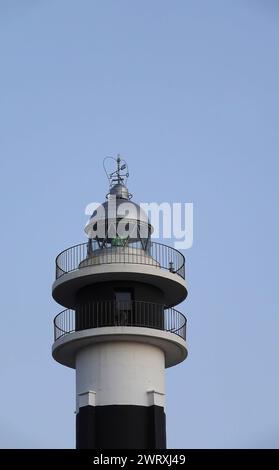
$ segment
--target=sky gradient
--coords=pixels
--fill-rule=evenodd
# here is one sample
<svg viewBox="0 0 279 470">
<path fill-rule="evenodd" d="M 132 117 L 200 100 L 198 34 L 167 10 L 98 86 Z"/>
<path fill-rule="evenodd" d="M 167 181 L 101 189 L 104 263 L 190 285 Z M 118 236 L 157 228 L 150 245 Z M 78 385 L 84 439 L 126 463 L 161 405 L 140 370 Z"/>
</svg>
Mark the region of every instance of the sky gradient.
<svg viewBox="0 0 279 470">
<path fill-rule="evenodd" d="M 187 316 L 189 356 L 184 363 L 167 371 L 167 446 L 177 448 L 279 448 L 278 301 L 278 214 L 279 4 L 272 0 L 153 0 L 133 2 L 126 0 L 0 0 L 0 167 L 2 228 L 1 233 L 1 374 L 0 447 L 41 448 L 75 447 L 75 403 L 74 372 L 54 362 L 51 356 L 53 316 L 62 309 L 51 298 L 55 256 L 65 248 L 84 241 L 85 207 L 90 201 L 103 201 L 108 185 L 101 163 L 105 156 L 120 153 L 128 160 L 130 171 L 129 188 L 137 202 L 194 202 L 194 246 L 185 252 L 189 298 L 177 308 Z"/>
</svg>

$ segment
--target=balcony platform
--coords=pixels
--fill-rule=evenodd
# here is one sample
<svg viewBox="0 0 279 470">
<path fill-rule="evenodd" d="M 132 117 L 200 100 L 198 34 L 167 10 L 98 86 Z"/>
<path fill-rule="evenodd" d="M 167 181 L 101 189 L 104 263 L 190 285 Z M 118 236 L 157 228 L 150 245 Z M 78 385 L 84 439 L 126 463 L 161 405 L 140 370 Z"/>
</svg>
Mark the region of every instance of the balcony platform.
<svg viewBox="0 0 279 470">
<path fill-rule="evenodd" d="M 76 298 L 76 294 L 81 288 L 94 283 L 119 281 L 123 280 L 128 281 L 133 281 L 150 284 L 161 289 L 164 293 L 166 306 L 173 306 L 182 302 L 187 297 L 187 291 L 184 280 L 181 276 L 163 269 L 151 265 L 119 263 L 111 264 L 94 265 L 81 268 L 65 274 L 57 279 L 53 285 L 53 297 L 57 302 L 66 307 L 71 308 L 75 305 Z"/>
<path fill-rule="evenodd" d="M 123 326 L 113 326 L 111 327 L 93 328 L 80 331 L 76 331 L 62 336 L 54 342 L 52 349 L 52 354 L 55 360 L 60 363 L 71 368 L 75 368 L 75 360 L 77 352 L 82 348 L 91 346 L 97 343 L 104 342 L 137 342 L 150 344 L 159 348 L 164 351 L 165 357 L 165 367 L 168 368 L 180 363 L 187 357 L 186 341 L 181 337 L 169 331 L 164 331 L 151 328 Z"/>
</svg>

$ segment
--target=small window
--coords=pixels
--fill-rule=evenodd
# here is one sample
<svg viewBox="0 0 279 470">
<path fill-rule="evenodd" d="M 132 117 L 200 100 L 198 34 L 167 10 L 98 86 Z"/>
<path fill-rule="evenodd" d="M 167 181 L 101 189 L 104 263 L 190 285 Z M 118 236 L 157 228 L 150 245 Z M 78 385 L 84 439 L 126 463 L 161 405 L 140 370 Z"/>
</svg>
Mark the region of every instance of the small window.
<svg viewBox="0 0 279 470">
<path fill-rule="evenodd" d="M 115 291 L 115 298 L 116 302 L 131 302 L 132 298 L 132 294 L 131 291 L 125 291 L 127 290 L 123 291 L 118 290 L 120 291 Z"/>
</svg>

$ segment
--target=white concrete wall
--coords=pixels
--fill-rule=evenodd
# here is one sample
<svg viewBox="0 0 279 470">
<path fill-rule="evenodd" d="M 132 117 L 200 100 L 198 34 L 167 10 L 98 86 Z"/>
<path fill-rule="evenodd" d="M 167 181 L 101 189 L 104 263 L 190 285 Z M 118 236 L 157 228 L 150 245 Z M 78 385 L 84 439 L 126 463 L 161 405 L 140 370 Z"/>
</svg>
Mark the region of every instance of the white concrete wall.
<svg viewBox="0 0 279 470">
<path fill-rule="evenodd" d="M 81 406 L 88 404 L 99 406 L 104 405 L 136 405 L 149 406 L 153 404 L 164 406 L 164 398 L 165 390 L 164 379 L 165 359 L 164 352 L 155 346 L 148 344 L 133 342 L 123 342 L 105 342 L 86 347 L 82 349 L 77 353 L 76 362 L 76 379 L 77 409 Z"/>
</svg>

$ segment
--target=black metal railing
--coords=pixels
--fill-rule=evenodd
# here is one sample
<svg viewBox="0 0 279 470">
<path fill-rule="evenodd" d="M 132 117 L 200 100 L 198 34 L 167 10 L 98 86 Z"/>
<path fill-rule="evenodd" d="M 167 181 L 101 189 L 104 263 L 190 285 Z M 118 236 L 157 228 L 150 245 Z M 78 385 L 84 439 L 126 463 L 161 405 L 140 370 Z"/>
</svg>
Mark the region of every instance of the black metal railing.
<svg viewBox="0 0 279 470">
<path fill-rule="evenodd" d="M 134 242 L 124 247 L 122 246 L 117 247 L 100 249 L 97 243 L 91 243 L 89 252 L 88 247 L 88 243 L 78 244 L 63 251 L 56 257 L 56 279 L 67 273 L 71 272 L 79 268 L 102 264 L 119 263 L 140 264 L 151 265 L 160 268 L 166 269 L 173 273 L 175 273 L 185 279 L 185 259 L 182 253 L 175 249 L 169 246 L 155 242 L 151 242 L 148 246 L 147 250 L 143 250 L 140 242 Z"/>
<path fill-rule="evenodd" d="M 59 313 L 54 319 L 54 339 L 55 341 L 64 335 L 83 330 L 95 328 L 115 326 L 143 327 L 157 329 L 173 333 L 186 340 L 186 317 L 181 313 L 173 308 L 167 308 L 163 305 L 159 304 L 140 301 L 120 302 L 107 300 L 109 301 L 98 301 L 83 305 L 78 306 L 74 309 L 66 309 Z"/>
</svg>

